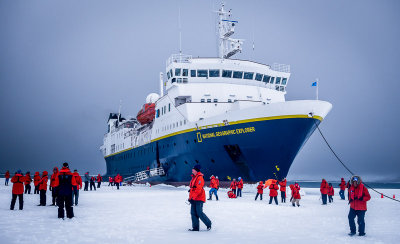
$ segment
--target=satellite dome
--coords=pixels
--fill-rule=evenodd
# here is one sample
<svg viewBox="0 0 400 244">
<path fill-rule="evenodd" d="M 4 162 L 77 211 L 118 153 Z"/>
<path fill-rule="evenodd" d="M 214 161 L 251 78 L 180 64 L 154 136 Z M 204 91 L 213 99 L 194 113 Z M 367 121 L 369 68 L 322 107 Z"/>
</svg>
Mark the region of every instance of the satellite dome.
<svg viewBox="0 0 400 244">
<path fill-rule="evenodd" d="M 154 103 L 159 99 L 159 95 L 155 93 L 150 93 L 146 98 L 146 103 Z"/>
</svg>

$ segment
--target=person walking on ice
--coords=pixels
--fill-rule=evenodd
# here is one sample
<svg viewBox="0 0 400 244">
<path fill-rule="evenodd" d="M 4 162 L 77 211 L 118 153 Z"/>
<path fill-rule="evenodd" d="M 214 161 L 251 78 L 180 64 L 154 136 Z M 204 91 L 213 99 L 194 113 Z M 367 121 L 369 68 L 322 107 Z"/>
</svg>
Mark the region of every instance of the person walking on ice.
<svg viewBox="0 0 400 244">
<path fill-rule="evenodd" d="M 209 199 L 207 200 L 212 200 L 212 194 L 215 194 L 216 198 L 217 202 L 218 201 L 218 197 L 217 193 L 218 189 L 217 191 L 218 185 L 217 180 L 214 176 L 213 174 L 210 178 L 211 182 L 210 180 L 210 188 L 211 188 L 209 192 Z"/>
<path fill-rule="evenodd" d="M 200 231 L 199 220 L 200 218 L 206 226 L 207 230 L 211 230 L 211 226 L 212 224 L 210 220 L 203 211 L 203 205 L 206 201 L 204 188 L 204 180 L 203 175 L 200 171 L 202 167 L 199 165 L 195 165 L 192 170 L 192 178 L 189 185 L 190 188 L 189 193 L 189 198 L 188 200 L 191 204 L 191 209 L 192 229 L 189 229 L 189 231 Z"/>
<path fill-rule="evenodd" d="M 16 201 L 16 200 L 18 196 L 19 202 L 19 209 L 22 210 L 23 210 L 23 201 L 24 185 L 25 179 L 21 172 L 21 170 L 18 170 L 16 174 L 12 177 L 11 182 L 13 183 L 12 192 L 12 198 L 10 208 L 10 210 L 14 210 L 14 208 Z"/>
<path fill-rule="evenodd" d="M 258 197 L 259 196 L 260 196 L 260 200 L 262 200 L 264 185 L 263 186 L 263 181 L 260 181 L 258 186 L 257 187 L 257 193 L 255 199 L 256 201 Z"/>
<path fill-rule="evenodd" d="M 299 191 L 295 186 L 291 184 L 290 186 L 292 198 L 291 197 L 292 206 L 295 207 L 297 203 L 297 205 L 299 208 L 300 206 L 299 202 L 301 198 Z"/>
<path fill-rule="evenodd" d="M 356 227 L 354 219 L 357 217 L 358 228 L 359 236 L 365 236 L 365 214 L 367 210 L 367 203 L 371 198 L 368 189 L 362 183 L 361 176 L 352 176 L 351 181 L 351 185 L 349 189 L 349 198 L 350 210 L 348 216 L 350 231 L 349 235 L 352 236 L 356 234 Z"/>
</svg>

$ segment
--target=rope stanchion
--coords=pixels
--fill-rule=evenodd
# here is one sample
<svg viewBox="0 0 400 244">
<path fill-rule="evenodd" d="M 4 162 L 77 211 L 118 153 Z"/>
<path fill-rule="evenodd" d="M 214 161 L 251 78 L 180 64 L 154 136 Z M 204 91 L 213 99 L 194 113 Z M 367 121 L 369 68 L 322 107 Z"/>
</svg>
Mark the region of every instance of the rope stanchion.
<svg viewBox="0 0 400 244">
<path fill-rule="evenodd" d="M 318 123 L 317 125 L 315 118 L 314 120 L 314 117 L 312 118 L 319 132 L 326 144 L 330 150 L 334 155 L 337 159 L 342 165 L 351 175 L 355 175 L 343 162 L 335 152 L 328 142 L 327 140 L 320 129 Z M 382 193 L 371 187 L 367 184 L 363 182 L 363 183 L 366 187 L 387 198 L 395 201 L 400 202 L 400 200 L 393 198 L 390 197 Z"/>
</svg>

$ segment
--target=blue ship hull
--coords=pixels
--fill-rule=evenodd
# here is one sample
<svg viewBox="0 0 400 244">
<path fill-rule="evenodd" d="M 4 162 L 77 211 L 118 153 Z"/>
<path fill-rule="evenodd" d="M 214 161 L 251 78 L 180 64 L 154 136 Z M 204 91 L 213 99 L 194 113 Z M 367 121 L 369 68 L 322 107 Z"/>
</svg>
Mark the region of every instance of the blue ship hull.
<svg viewBox="0 0 400 244">
<path fill-rule="evenodd" d="M 247 121 L 236 124 L 199 130 L 193 130 L 164 137 L 142 146 L 106 157 L 107 171 L 107 176 L 113 176 L 119 173 L 125 177 L 133 175 L 137 172 L 145 170 L 148 166 L 152 168 L 162 166 L 166 172 L 165 176 L 157 177 L 157 181 L 181 182 L 190 180 L 191 170 L 195 164 L 200 164 L 207 179 L 211 175 L 219 176 L 220 181 L 241 176 L 246 181 L 257 181 L 272 178 L 282 179 L 287 176 L 290 167 L 296 156 L 321 121 L 316 118 L 298 117 Z"/>
</svg>

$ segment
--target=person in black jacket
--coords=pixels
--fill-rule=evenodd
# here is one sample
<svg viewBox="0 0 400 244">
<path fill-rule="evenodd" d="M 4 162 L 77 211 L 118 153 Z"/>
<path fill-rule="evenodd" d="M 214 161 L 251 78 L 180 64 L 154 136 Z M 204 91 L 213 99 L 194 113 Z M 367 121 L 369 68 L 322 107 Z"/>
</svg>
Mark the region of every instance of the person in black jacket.
<svg viewBox="0 0 400 244">
<path fill-rule="evenodd" d="M 77 186 L 75 178 L 69 169 L 68 163 L 64 162 L 62 169 L 59 171 L 57 184 L 58 190 L 57 202 L 58 208 L 58 218 L 60 218 L 64 219 L 64 206 L 65 206 L 67 218 L 73 218 L 74 216 L 72 204 L 72 192 L 73 186 Z"/>
<path fill-rule="evenodd" d="M 92 186 L 96 192 L 96 187 L 95 183 L 96 179 L 93 175 L 90 179 L 90 191 L 92 191 Z"/>
</svg>

